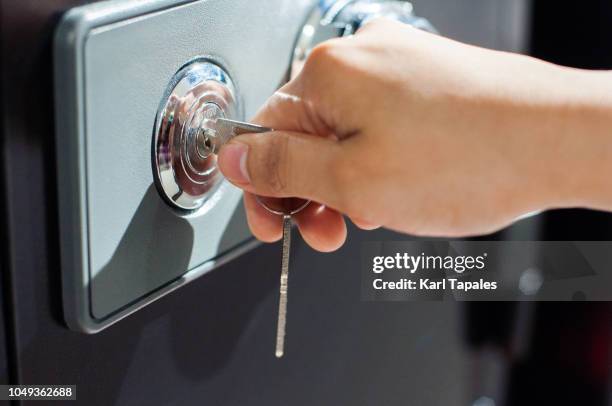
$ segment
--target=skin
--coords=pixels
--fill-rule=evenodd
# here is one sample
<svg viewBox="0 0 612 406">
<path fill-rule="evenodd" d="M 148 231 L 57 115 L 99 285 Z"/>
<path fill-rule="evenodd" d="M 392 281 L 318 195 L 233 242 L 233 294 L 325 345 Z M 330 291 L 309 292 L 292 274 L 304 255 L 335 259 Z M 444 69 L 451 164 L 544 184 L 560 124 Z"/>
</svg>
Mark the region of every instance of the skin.
<svg viewBox="0 0 612 406">
<path fill-rule="evenodd" d="M 473 47 L 387 20 L 376 20 L 366 25 L 353 37 L 327 41 L 314 49 L 300 74 L 276 92 L 253 118 L 253 122 L 279 130 L 274 133 L 240 135 L 220 150 L 219 168 L 232 183 L 244 190 L 248 221 L 254 235 L 265 242 L 277 241 L 281 235 L 281 219 L 263 210 L 253 196 L 300 197 L 317 201 L 295 218 L 303 238 L 315 249 L 330 252 L 340 247 L 346 239 L 345 215 L 363 229 L 383 227 L 417 236 L 460 237 L 488 234 L 508 225 L 526 213 L 554 208 L 580 207 L 612 211 L 612 73 L 565 68 L 528 57 Z"/>
</svg>

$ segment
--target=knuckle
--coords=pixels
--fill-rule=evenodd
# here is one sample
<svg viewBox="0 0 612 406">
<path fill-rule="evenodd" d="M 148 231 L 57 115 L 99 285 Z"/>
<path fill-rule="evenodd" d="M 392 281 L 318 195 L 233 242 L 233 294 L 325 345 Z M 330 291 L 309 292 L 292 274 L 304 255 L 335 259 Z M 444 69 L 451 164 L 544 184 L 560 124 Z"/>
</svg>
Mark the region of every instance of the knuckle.
<svg viewBox="0 0 612 406">
<path fill-rule="evenodd" d="M 377 36 L 389 30 L 400 28 L 412 29 L 412 25 L 402 23 L 394 19 L 385 16 L 381 16 L 369 20 L 363 25 L 359 29 L 356 34 L 358 35 L 362 35 L 367 33 L 369 35 Z"/>
<path fill-rule="evenodd" d="M 369 20 L 358 29 L 356 33 L 358 35 L 362 35 L 366 33 L 376 32 L 386 25 L 388 21 L 385 17 L 378 17 Z"/>
<path fill-rule="evenodd" d="M 330 66 L 328 65 L 338 63 L 341 52 L 338 52 L 341 45 L 339 39 L 332 39 L 321 43 L 314 47 L 311 51 L 306 62 L 305 67 L 306 70 L 315 70 L 320 67 L 324 68 Z"/>
<path fill-rule="evenodd" d="M 257 165 L 257 174 L 253 180 L 255 188 L 261 188 L 274 193 L 280 193 L 286 190 L 288 186 L 288 174 L 287 159 L 289 139 L 285 134 L 274 134 L 274 136 L 267 136 L 260 144 L 260 152 Z"/>
</svg>

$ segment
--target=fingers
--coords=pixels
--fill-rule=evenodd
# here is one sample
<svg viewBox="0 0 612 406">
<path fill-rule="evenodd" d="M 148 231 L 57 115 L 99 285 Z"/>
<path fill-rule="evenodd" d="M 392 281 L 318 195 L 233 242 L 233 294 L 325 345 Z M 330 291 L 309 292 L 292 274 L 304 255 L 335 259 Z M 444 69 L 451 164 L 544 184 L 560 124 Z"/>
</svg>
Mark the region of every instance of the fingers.
<svg viewBox="0 0 612 406">
<path fill-rule="evenodd" d="M 300 85 L 298 82 L 290 82 L 271 96 L 253 118 L 252 121 L 257 124 L 271 127 L 277 130 L 288 130 L 297 132 L 301 132 L 324 137 L 329 136 L 331 132 L 328 126 L 323 119 L 317 112 L 312 102 L 296 95 L 302 93 L 299 89 Z"/>
<path fill-rule="evenodd" d="M 279 130 L 305 133 L 325 138 L 343 139 L 355 133 L 354 116 L 363 118 L 361 114 L 355 113 L 353 107 L 357 100 L 352 93 L 347 96 L 345 89 L 355 87 L 346 85 L 352 83 L 351 78 L 345 75 L 341 78 L 337 77 L 342 74 L 337 59 L 334 55 L 342 51 L 337 51 L 336 41 L 332 40 L 319 45 L 313 49 L 304 67 L 297 76 L 272 95 L 253 117 L 252 122 Z M 350 102 L 346 101 L 350 96 Z"/>
<path fill-rule="evenodd" d="M 346 225 L 341 214 L 333 210 L 312 202 L 306 209 L 294 216 L 295 221 L 304 240 L 314 249 L 323 252 L 331 252 L 341 247 L 347 237 Z M 255 237 L 264 242 L 276 242 L 282 237 L 282 220 L 280 216 L 270 213 L 259 204 L 253 194 L 246 192 L 244 196 L 245 209 L 247 214 L 247 220 L 250 228 Z"/>
<path fill-rule="evenodd" d="M 360 160 L 350 158 L 358 155 L 358 149 L 352 155 L 346 145 L 349 137 L 356 134 L 352 121 L 344 117 L 345 94 L 333 89 L 338 82 L 335 74 L 335 48 L 328 45 L 314 51 L 300 74 L 276 92 L 251 120 L 255 123 L 273 128 L 277 131 L 261 134 L 246 134 L 235 138 L 220 150 L 217 162 L 221 171 L 228 180 L 245 191 L 245 203 L 249 224 L 254 235 L 261 240 L 269 242 L 278 240 L 282 233 L 282 222 L 279 216 L 270 213 L 260 206 L 254 195 L 274 197 L 299 197 L 316 202 L 294 217 L 298 227 L 305 241 L 314 248 L 321 251 L 332 251 L 340 247 L 346 239 L 346 225 L 343 217 L 339 212 L 350 214 L 355 205 L 350 183 L 357 183 L 354 174 Z M 369 224 L 358 222 L 364 228 L 374 228 Z"/>
<path fill-rule="evenodd" d="M 227 179 L 244 190 L 261 196 L 278 197 L 298 197 L 316 201 L 346 213 L 344 192 L 346 175 L 351 166 L 346 159 L 352 154 L 340 142 L 307 134 L 278 131 L 259 134 L 248 134 L 237 137 L 222 148 L 219 154 L 219 167 Z"/>
<path fill-rule="evenodd" d="M 294 217 L 302 236 L 307 243 L 313 248 L 322 252 L 331 252 L 336 250 L 342 246 L 346 240 L 347 232 L 346 224 L 342 215 L 334 210 L 313 202 L 306 209 Z"/>
<path fill-rule="evenodd" d="M 357 218 L 351 217 L 351 221 L 352 221 L 354 225 L 363 230 L 369 231 L 377 229 L 381 227 L 381 225 L 380 224 L 376 224 Z"/>
<path fill-rule="evenodd" d="M 282 236 L 282 221 L 281 217 L 270 212 L 260 205 L 253 194 L 246 192 L 244 194 L 244 200 L 245 210 L 247 214 L 247 220 L 249 227 L 256 238 L 264 242 L 274 242 L 279 240 Z"/>
</svg>

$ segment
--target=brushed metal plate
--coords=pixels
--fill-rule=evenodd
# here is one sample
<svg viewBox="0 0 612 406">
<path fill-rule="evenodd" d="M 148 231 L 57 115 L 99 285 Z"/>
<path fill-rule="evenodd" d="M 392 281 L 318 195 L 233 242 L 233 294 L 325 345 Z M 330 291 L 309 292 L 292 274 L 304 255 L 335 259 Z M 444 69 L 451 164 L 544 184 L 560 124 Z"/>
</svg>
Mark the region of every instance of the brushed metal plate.
<svg viewBox="0 0 612 406">
<path fill-rule="evenodd" d="M 263 102 L 284 81 L 297 33 L 313 2 L 309 0 L 270 0 L 263 4 L 247 0 L 205 0 L 199 1 L 103 1 L 70 10 L 57 27 L 54 47 L 60 234 L 64 307 L 65 318 L 70 328 L 89 333 L 97 332 L 162 296 L 193 280 L 252 246 L 254 242 L 247 229 L 241 204 L 241 192 L 226 182 L 196 215 L 179 215 L 163 201 L 154 186 L 151 168 L 151 138 L 156 112 L 169 80 L 182 65 L 196 57 L 207 57 L 226 69 L 235 83 L 246 117 L 250 117 Z"/>
</svg>

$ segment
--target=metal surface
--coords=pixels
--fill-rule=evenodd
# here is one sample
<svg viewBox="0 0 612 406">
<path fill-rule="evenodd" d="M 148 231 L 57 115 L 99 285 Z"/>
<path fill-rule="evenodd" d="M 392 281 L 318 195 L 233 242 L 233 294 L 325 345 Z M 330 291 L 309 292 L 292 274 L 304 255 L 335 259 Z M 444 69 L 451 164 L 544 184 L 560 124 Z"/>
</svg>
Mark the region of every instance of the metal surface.
<svg viewBox="0 0 612 406">
<path fill-rule="evenodd" d="M 278 358 L 282 357 L 284 353 L 286 330 L 287 311 L 288 291 L 289 264 L 290 260 L 291 236 L 291 228 L 292 222 L 291 215 L 284 214 L 283 219 L 282 255 L 280 282 L 277 327 L 275 356 Z"/>
<path fill-rule="evenodd" d="M 279 216 L 292 215 L 296 214 L 307 208 L 312 201 L 299 198 L 276 198 L 272 197 L 256 196 L 256 199 L 261 206 L 271 213 Z"/>
<path fill-rule="evenodd" d="M 277 63 L 291 54 L 297 32 L 310 5 L 309 1 L 292 2 L 276 1 L 273 13 L 248 0 L 173 1 L 169 0 L 125 1 L 100 2 L 72 9 L 63 16 L 55 32 L 54 57 L 55 109 L 58 188 L 61 267 L 64 318 L 71 329 L 92 333 L 103 329 L 248 250 L 256 244 L 249 231 L 242 206 L 242 191 L 221 180 L 205 198 L 203 206 L 195 210 L 176 210 L 168 206 L 156 189 L 151 156 L 155 118 L 169 81 L 189 61 L 205 60 L 223 68 L 231 76 L 240 110 L 234 118 L 242 119 L 253 114 L 284 80 L 288 65 Z M 226 21 L 257 18 L 259 25 L 247 25 L 238 30 Z M 190 153 L 199 161 L 197 141 Z M 216 115 L 214 106 L 206 106 L 208 112 Z"/>
<path fill-rule="evenodd" d="M 224 118 L 218 118 L 214 125 L 214 129 L 211 130 L 209 139 L 212 150 L 214 152 L 218 151 L 222 145 L 226 143 L 234 137 L 238 135 L 249 133 L 261 133 L 275 131 L 271 128 L 264 127 L 250 123 Z"/>
<path fill-rule="evenodd" d="M 201 208 L 204 204 L 216 191 L 223 177 L 217 167 L 217 150 L 210 142 L 208 132 L 213 131 L 218 117 L 236 117 L 240 111 L 237 103 L 235 87 L 228 74 L 219 66 L 206 60 L 198 60 L 186 65 L 175 74 L 164 97 L 157 116 L 153 138 L 153 170 L 156 183 L 162 197 L 172 205 L 185 210 L 191 211 Z"/>
<path fill-rule="evenodd" d="M 395 0 L 338 0 L 336 1 L 321 1 L 312 11 L 303 27 L 294 50 L 291 65 L 291 77 L 295 77 L 299 73 L 313 48 L 321 42 L 334 38 L 352 35 L 362 26 L 373 19 L 382 17 L 395 20 L 431 32 L 436 32 L 435 28 L 425 19 L 414 14 L 413 6 L 410 2 Z"/>
</svg>

